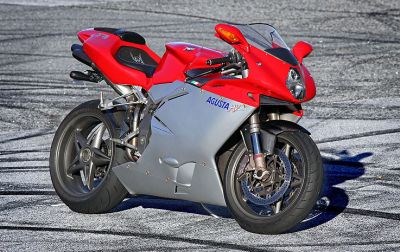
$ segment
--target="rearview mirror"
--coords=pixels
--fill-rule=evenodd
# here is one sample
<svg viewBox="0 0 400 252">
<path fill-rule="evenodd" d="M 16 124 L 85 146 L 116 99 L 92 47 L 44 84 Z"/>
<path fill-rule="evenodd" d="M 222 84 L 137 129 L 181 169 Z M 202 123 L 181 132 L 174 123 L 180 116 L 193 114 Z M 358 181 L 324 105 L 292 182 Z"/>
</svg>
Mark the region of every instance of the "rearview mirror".
<svg viewBox="0 0 400 252">
<path fill-rule="evenodd" d="M 247 41 L 239 29 L 233 26 L 225 24 L 219 24 L 215 26 L 215 27 L 218 37 L 230 44 L 241 44 L 246 47 L 248 47 L 248 43 Z"/>
<path fill-rule="evenodd" d="M 313 47 L 308 43 L 304 41 L 300 41 L 296 43 L 292 49 L 292 52 L 300 64 L 302 64 L 303 58 L 307 57 L 313 50 Z"/>
</svg>

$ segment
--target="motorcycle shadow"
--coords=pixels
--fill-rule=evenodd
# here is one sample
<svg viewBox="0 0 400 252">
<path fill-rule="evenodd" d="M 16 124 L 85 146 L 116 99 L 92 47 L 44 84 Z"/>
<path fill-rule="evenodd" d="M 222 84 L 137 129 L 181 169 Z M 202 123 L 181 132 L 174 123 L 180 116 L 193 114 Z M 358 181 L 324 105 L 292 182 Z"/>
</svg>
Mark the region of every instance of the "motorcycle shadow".
<svg viewBox="0 0 400 252">
<path fill-rule="evenodd" d="M 306 219 L 290 232 L 296 232 L 312 228 L 328 222 L 333 219 L 345 210 L 349 202 L 349 198 L 345 190 L 335 186 L 348 180 L 352 180 L 362 176 L 365 172 L 364 164 L 360 160 L 372 156 L 373 152 L 366 152 L 351 156 L 347 150 L 339 151 L 328 149 L 321 149 L 321 153 L 327 153 L 340 158 L 323 158 L 325 174 L 324 188 L 321 199 L 312 212 Z M 132 196 L 124 200 L 120 205 L 115 208 L 112 212 L 118 212 L 127 210 L 138 207 L 165 210 L 204 215 L 213 215 L 214 217 L 229 218 L 233 218 L 226 207 L 222 207 L 210 205 L 205 205 L 205 209 L 201 204 L 189 201 L 169 199 L 152 196 L 139 195 L 137 196 Z"/>
<path fill-rule="evenodd" d="M 115 208 L 111 212 L 118 212 L 127 210 L 138 207 L 156 209 L 195 214 L 206 215 L 214 215 L 214 217 L 231 218 L 229 210 L 225 207 L 216 206 L 212 205 L 205 205 L 206 209 L 199 203 L 188 201 L 163 198 L 157 197 L 155 196 L 139 195 L 129 197 L 122 202 Z"/>
<path fill-rule="evenodd" d="M 364 159 L 373 155 L 373 152 L 365 152 L 352 156 L 347 150 L 339 151 L 331 149 L 320 149 L 321 153 L 328 153 L 339 158 L 323 158 L 324 168 L 325 173 L 324 186 L 321 199 L 320 199 L 310 215 L 301 223 L 290 232 L 296 232 L 312 228 L 328 222 L 333 219 L 344 211 L 348 205 L 349 201 L 349 197 L 344 189 L 335 186 L 347 181 L 356 179 L 362 176 L 365 172 L 364 163 L 360 162 Z"/>
</svg>

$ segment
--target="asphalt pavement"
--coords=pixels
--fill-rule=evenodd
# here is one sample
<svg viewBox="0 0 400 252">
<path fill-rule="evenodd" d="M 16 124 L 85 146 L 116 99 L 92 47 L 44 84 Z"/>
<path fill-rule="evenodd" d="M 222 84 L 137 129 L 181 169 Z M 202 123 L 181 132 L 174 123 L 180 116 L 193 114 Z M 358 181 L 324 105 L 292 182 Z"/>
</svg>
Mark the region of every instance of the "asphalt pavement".
<svg viewBox="0 0 400 252">
<path fill-rule="evenodd" d="M 345 0 L 333 1 L 227 1 L 187 1 L 183 0 L 161 1 L 114 1 L 0 0 L 0 251 L 98 251 L 128 250 L 133 251 L 195 250 L 266 251 L 400 251 L 400 60 L 400 1 Z M 142 34 L 151 48 L 161 55 L 166 42 L 183 41 L 218 49 L 229 48 L 214 36 L 214 25 L 225 21 L 242 22 L 268 22 L 276 27 L 289 46 L 300 40 L 309 41 L 314 47 L 313 53 L 304 61 L 317 83 L 317 97 L 304 105 L 305 115 L 300 123 L 310 131 L 322 154 L 327 177 L 325 188 L 327 206 L 315 211 L 312 216 L 290 233 L 279 235 L 258 235 L 243 231 L 224 208 L 212 208 L 221 218 L 214 218 L 197 203 L 164 199 L 147 196 L 129 197 L 112 213 L 97 215 L 85 215 L 72 212 L 56 196 L 51 184 L 48 165 L 50 145 L 57 126 L 69 111 L 82 102 L 98 98 L 101 90 L 111 97 L 111 89 L 104 84 L 74 83 L 69 78 L 70 70 L 86 70 L 85 66 L 73 59 L 70 53 L 70 45 L 78 42 L 76 34 L 79 30 L 99 26 L 124 28 Z"/>
</svg>

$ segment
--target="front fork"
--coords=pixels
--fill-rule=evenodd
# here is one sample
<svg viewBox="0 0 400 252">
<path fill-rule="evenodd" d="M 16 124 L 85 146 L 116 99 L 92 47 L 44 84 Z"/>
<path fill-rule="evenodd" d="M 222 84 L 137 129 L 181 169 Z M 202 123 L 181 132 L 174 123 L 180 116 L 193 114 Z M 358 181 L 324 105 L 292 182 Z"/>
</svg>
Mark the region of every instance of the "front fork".
<svg viewBox="0 0 400 252">
<path fill-rule="evenodd" d="M 260 121 L 258 113 L 254 113 L 249 119 L 249 130 L 251 141 L 251 145 L 253 154 L 253 158 L 255 166 L 256 171 L 255 174 L 256 177 L 263 177 L 264 173 L 267 172 L 266 169 L 266 163 L 265 158 L 266 156 L 262 149 L 261 143 L 260 132 L 261 128 L 260 127 Z"/>
<path fill-rule="evenodd" d="M 250 141 L 252 154 L 255 166 L 255 170 L 254 177 L 257 179 L 261 179 L 270 175 L 268 169 L 267 171 L 266 157 L 273 154 L 274 147 L 276 139 L 275 135 L 271 134 L 264 130 L 262 131 L 258 112 L 250 116 L 249 121 L 248 132 L 246 133 L 250 135 Z"/>
</svg>

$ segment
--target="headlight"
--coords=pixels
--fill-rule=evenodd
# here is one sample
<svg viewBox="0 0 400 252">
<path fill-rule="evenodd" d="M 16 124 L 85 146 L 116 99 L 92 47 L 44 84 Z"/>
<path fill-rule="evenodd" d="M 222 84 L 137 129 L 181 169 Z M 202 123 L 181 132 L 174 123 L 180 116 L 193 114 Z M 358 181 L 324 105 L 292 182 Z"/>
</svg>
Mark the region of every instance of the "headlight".
<svg viewBox="0 0 400 252">
<path fill-rule="evenodd" d="M 302 100 L 305 96 L 305 88 L 304 84 L 300 75 L 296 69 L 291 68 L 288 73 L 287 79 L 286 81 L 286 85 L 289 90 L 295 99 Z"/>
</svg>

